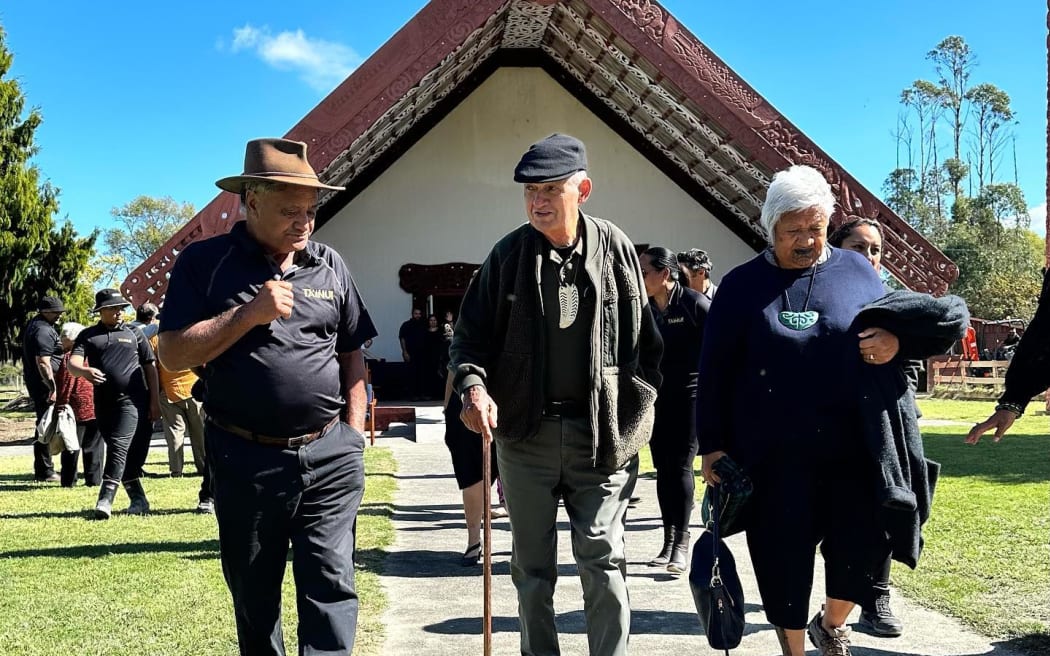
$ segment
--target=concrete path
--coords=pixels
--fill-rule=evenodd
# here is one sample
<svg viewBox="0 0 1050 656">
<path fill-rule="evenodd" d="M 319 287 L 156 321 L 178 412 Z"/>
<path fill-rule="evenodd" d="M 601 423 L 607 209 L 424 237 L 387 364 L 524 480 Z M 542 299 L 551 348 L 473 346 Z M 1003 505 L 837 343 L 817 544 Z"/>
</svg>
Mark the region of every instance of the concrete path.
<svg viewBox="0 0 1050 656">
<path fill-rule="evenodd" d="M 387 559 L 382 582 L 391 602 L 384 618 L 388 634 L 383 654 L 426 656 L 481 654 L 482 579 L 480 567 L 463 568 L 458 561 L 467 543 L 460 498 L 445 445 L 440 407 L 418 407 L 415 443 L 401 436 L 396 427 L 376 444 L 391 449 L 399 465 L 393 516 L 397 538 Z M 628 514 L 627 547 L 632 608 L 631 653 L 649 656 L 722 653 L 710 649 L 700 629 L 686 578 L 675 578 L 645 564 L 658 550 L 662 539 L 653 478 L 643 475 L 637 484 L 642 503 Z M 934 656 L 990 654 L 1016 656 L 1021 654 L 973 633 L 956 621 L 920 607 L 895 594 L 892 604 L 906 626 L 905 636 L 892 640 L 853 632 L 853 653 L 858 656 L 888 656 L 892 654 Z M 508 520 L 494 520 L 493 541 L 493 655 L 504 656 L 520 654 L 515 592 L 509 576 L 510 537 Z M 567 518 L 562 510 L 559 521 L 559 581 L 555 601 L 563 654 L 576 656 L 587 654 L 580 585 L 570 550 Z M 741 656 L 770 656 L 780 653 L 777 641 L 763 614 L 742 535 L 729 540 L 745 585 L 748 627 L 743 643 L 731 653 Z M 822 590 L 822 570 L 818 565 L 815 589 Z M 821 601 L 814 595 L 812 614 Z"/>
</svg>

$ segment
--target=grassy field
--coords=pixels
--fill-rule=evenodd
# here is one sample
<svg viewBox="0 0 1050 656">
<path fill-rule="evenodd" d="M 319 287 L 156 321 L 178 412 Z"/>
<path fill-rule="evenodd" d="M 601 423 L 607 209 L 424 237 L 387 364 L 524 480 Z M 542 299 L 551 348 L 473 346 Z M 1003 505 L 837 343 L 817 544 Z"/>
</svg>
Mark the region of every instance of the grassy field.
<svg viewBox="0 0 1050 656">
<path fill-rule="evenodd" d="M 943 464 L 931 518 L 925 530 L 926 547 L 916 571 L 895 564 L 892 576 L 894 585 L 924 604 L 957 617 L 987 636 L 1013 638 L 1029 636 L 1030 653 L 1050 653 L 1050 610 L 1046 601 L 1050 584 L 1050 519 L 1048 509 L 1050 494 L 1050 418 L 1043 414 L 1023 416 L 999 444 L 992 443 L 990 433 L 976 446 L 962 442 L 973 423 L 986 419 L 994 402 L 927 400 L 919 402 L 926 419 L 952 420 L 963 425 L 925 426 L 923 431 L 927 457 Z M 1041 404 L 1031 403 L 1030 411 L 1041 410 Z"/>
<path fill-rule="evenodd" d="M 219 566 L 214 518 L 192 514 L 199 479 L 150 478 L 145 482 L 156 513 L 148 519 L 118 516 L 106 524 L 86 520 L 96 492 L 87 488 L 63 489 L 30 481 L 30 457 L 0 457 L 0 653 L 31 656 L 61 653 L 120 655 L 228 654 L 235 650 L 232 609 Z M 926 418 L 958 423 L 924 427 L 927 455 L 943 465 L 931 520 L 926 528 L 926 548 L 917 571 L 895 564 L 892 582 L 914 600 L 960 619 L 982 634 L 1004 639 L 1027 654 L 1050 654 L 1050 611 L 1046 598 L 1050 583 L 1050 484 L 1050 418 L 1042 414 L 1023 417 L 1001 443 L 963 444 L 968 427 L 988 416 L 994 404 L 985 402 L 926 400 L 920 402 Z M 378 579 L 384 548 L 394 540 L 390 515 L 396 465 L 388 451 L 371 447 L 367 452 L 368 484 L 358 526 L 358 542 L 363 569 L 357 573 L 362 605 L 356 654 L 381 654 L 384 627 L 379 623 L 385 601 Z M 289 573 L 285 589 L 285 629 L 287 643 L 294 644 L 295 609 Z M 152 472 L 166 471 L 163 454 L 151 455 Z M 642 452 L 642 476 L 653 476 L 647 448 Z M 121 495 L 117 509 L 127 504 Z"/>
<path fill-rule="evenodd" d="M 237 653 L 231 602 L 221 574 L 215 517 L 193 514 L 199 478 L 148 478 L 144 481 L 154 512 L 145 518 L 116 515 L 108 523 L 87 520 L 98 490 L 81 486 L 70 489 L 31 482 L 31 457 L 0 457 L 0 653 L 25 656 L 82 655 L 212 655 Z M 356 576 L 361 605 L 356 654 L 379 655 L 384 633 L 381 618 L 386 602 L 378 578 L 383 548 L 391 543 L 394 532 L 389 518 L 395 484 L 392 474 L 397 468 L 388 449 L 370 448 L 366 451 L 367 487 L 358 522 L 359 569 Z M 296 617 L 290 566 L 284 588 L 284 627 L 286 641 L 294 654 Z M 167 471 L 166 454 L 152 453 L 147 468 L 154 472 Z M 119 494 L 116 508 L 126 508 L 126 496 Z"/>
</svg>

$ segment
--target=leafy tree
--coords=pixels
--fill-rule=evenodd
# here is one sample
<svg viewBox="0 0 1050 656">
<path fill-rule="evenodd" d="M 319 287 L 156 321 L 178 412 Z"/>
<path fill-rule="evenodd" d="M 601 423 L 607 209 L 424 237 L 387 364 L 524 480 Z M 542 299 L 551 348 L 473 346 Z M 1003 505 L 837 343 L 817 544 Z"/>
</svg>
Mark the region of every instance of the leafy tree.
<svg viewBox="0 0 1050 656">
<path fill-rule="evenodd" d="M 29 161 L 38 149 L 34 144 L 35 129 L 41 124 L 42 116 L 36 108 L 25 113 L 25 98 L 17 80 L 7 78 L 14 58 L 5 46 L 4 31 L 0 27 L 0 359 L 13 360 L 20 357 L 19 335 L 26 320 L 35 310 L 40 297 L 47 294 L 69 297 L 76 287 L 78 278 L 93 250 L 96 234 L 81 239 L 68 222 L 56 227 L 53 217 L 58 210 L 58 191 L 48 181 L 41 181 L 39 169 Z"/>
<path fill-rule="evenodd" d="M 169 197 L 140 196 L 123 206 L 111 209 L 111 215 L 118 221 L 119 227 L 105 230 L 104 239 L 108 258 L 100 262 L 109 267 L 108 272 L 114 277 L 122 280 L 163 245 L 196 214 L 195 206 L 187 202 L 179 203 Z"/>
<path fill-rule="evenodd" d="M 976 141 L 974 147 L 977 164 L 977 172 L 979 187 L 983 187 L 987 178 L 989 184 L 993 183 L 997 156 L 1006 142 L 1008 136 L 1002 130 L 1014 117 L 1008 94 L 992 84 L 984 83 L 976 86 L 967 91 L 966 98 L 970 103 L 976 119 L 972 131 Z"/>
<path fill-rule="evenodd" d="M 948 36 L 933 49 L 927 53 L 926 58 L 934 62 L 936 71 L 939 77 L 938 81 L 942 92 L 940 95 L 944 105 L 950 111 L 953 133 L 953 154 L 955 159 L 959 159 L 961 152 L 961 138 L 963 131 L 963 104 L 971 71 L 976 64 L 976 57 L 961 36 Z"/>
<path fill-rule="evenodd" d="M 1015 119 L 1007 92 L 990 83 L 969 84 L 977 58 L 960 36 L 949 36 L 926 55 L 933 62 L 938 82 L 934 83 L 920 79 L 901 92 L 902 115 L 898 115 L 897 144 L 897 168 L 888 175 L 882 189 L 888 206 L 945 252 L 959 267 L 961 274 L 950 290 L 966 298 L 974 316 L 990 319 L 1031 317 L 1038 296 L 1044 255 L 1041 239 L 1030 231 L 1024 192 L 1015 184 L 996 183 L 996 168 L 1011 137 L 1010 126 Z M 941 132 L 937 124 L 946 116 L 951 128 L 950 143 L 940 143 Z M 901 167 L 901 148 L 906 150 L 908 167 Z M 938 152 L 953 153 L 938 165 Z M 910 120 L 918 121 L 918 135 L 910 130 Z M 968 149 L 968 163 L 963 161 L 963 138 Z M 945 198 L 951 194 L 955 198 L 947 212 Z M 918 161 L 913 157 L 912 146 L 918 146 Z M 968 193 L 963 192 L 964 181 L 969 180 Z"/>
</svg>

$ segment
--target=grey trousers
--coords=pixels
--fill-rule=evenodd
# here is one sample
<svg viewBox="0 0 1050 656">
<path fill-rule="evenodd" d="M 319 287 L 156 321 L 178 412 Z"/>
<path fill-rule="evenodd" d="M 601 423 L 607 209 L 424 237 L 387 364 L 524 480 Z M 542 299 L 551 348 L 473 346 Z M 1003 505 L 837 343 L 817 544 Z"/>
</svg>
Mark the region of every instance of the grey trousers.
<svg viewBox="0 0 1050 656">
<path fill-rule="evenodd" d="M 160 402 L 165 437 L 168 445 L 169 469 L 171 473 L 179 475 L 183 474 L 184 460 L 183 450 L 186 436 L 190 437 L 193 459 L 198 473 L 202 472 L 205 466 L 204 457 L 204 427 L 202 411 L 202 404 L 191 397 L 180 401 L 170 401 L 161 393 Z"/>
<path fill-rule="evenodd" d="M 559 498 L 563 499 L 570 523 L 572 545 L 583 588 L 590 656 L 619 656 L 626 655 L 630 624 L 630 611 L 626 581 L 624 525 L 628 501 L 634 489 L 638 472 L 637 455 L 623 469 L 615 470 L 592 464 L 592 438 L 588 419 L 543 418 L 538 434 L 524 442 L 498 442 L 497 457 L 506 503 L 510 515 L 513 546 L 510 573 L 518 594 L 522 656 L 555 656 L 560 654 L 553 602 L 557 573 L 557 515 Z"/>
</svg>

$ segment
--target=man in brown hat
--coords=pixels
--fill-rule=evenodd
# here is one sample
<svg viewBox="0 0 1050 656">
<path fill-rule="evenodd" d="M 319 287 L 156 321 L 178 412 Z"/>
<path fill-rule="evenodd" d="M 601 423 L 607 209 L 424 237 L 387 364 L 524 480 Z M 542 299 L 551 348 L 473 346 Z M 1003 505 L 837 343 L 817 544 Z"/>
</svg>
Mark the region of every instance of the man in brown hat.
<svg viewBox="0 0 1050 656">
<path fill-rule="evenodd" d="M 288 551 L 292 547 L 299 617 L 299 654 L 347 654 L 353 649 L 358 607 L 353 561 L 356 515 L 364 490 L 363 435 L 366 398 L 362 344 L 377 333 L 342 257 L 330 247 L 311 241 L 319 189 L 342 190 L 319 181 L 306 157 L 306 144 L 282 139 L 259 139 L 248 143 L 243 174 L 218 180 L 218 187 L 240 195 L 247 220 L 235 224 L 230 233 L 189 245 L 175 262 L 168 284 L 159 337 L 159 357 L 169 370 L 182 370 L 204 364 L 207 463 L 211 471 L 223 571 L 233 599 L 241 654 L 264 656 L 285 654 L 280 621 L 281 587 Z"/>
<path fill-rule="evenodd" d="M 453 337 L 450 367 L 463 402 L 462 420 L 468 428 L 498 441 L 497 458 L 513 535 L 511 574 L 518 593 L 522 655 L 560 654 L 553 603 L 557 571 L 557 515 L 559 498 L 568 512 L 574 554 L 581 577 L 590 655 L 621 656 L 626 653 L 630 623 L 624 539 L 624 518 L 638 474 L 638 449 L 650 439 L 663 345 L 644 293 L 640 264 L 633 244 L 618 227 L 580 211 L 592 189 L 583 142 L 557 133 L 531 146 L 515 168 L 514 181 L 521 183 L 528 222 L 499 240 L 467 289 Z"/>
<path fill-rule="evenodd" d="M 25 386 L 34 405 L 38 424 L 48 406 L 55 402 L 55 375 L 61 363 L 63 352 L 55 325 L 65 311 L 62 301 L 55 296 L 45 296 L 40 299 L 37 313 L 28 323 L 23 332 L 23 375 Z M 34 439 L 34 476 L 36 480 L 50 482 L 58 481 L 59 477 L 54 468 L 48 445 Z"/>
</svg>

